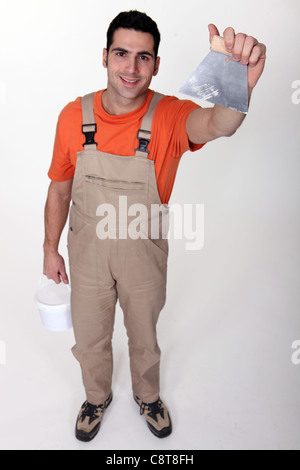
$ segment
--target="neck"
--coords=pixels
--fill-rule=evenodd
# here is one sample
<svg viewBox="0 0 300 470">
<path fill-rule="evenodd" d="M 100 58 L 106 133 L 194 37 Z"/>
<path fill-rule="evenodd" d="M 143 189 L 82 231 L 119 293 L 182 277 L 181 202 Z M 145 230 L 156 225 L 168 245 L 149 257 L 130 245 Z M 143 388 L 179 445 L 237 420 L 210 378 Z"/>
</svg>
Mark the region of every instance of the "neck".
<svg viewBox="0 0 300 470">
<path fill-rule="evenodd" d="M 111 89 L 109 87 L 102 93 L 102 105 L 104 109 L 108 114 L 117 116 L 127 114 L 134 111 L 139 108 L 143 104 L 147 97 L 148 90 L 139 96 L 131 99 L 123 97 L 117 94 Z"/>
</svg>

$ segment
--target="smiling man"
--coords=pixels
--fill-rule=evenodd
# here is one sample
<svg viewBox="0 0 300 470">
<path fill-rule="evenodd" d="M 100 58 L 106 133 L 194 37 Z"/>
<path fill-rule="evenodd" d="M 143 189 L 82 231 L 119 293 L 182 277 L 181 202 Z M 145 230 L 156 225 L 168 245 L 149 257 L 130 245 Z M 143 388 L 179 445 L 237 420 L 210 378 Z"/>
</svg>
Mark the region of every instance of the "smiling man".
<svg viewBox="0 0 300 470">
<path fill-rule="evenodd" d="M 104 49 L 103 56 L 103 65 L 108 69 L 108 83 L 107 90 L 103 95 L 103 104 L 108 107 L 113 114 L 123 114 L 123 106 L 126 113 L 132 108 L 133 111 L 137 106 L 142 105 L 145 100 L 152 79 L 158 72 L 160 59 L 155 55 L 153 42 L 154 42 L 153 36 L 149 33 L 142 33 L 132 30 L 130 36 L 127 29 L 121 28 L 115 31 L 113 39 L 113 43 L 108 49 Z M 115 113 L 114 108 L 117 108 Z"/>
<path fill-rule="evenodd" d="M 149 88 L 153 77 L 158 74 L 160 62 L 158 55 L 160 34 L 155 22 L 144 13 L 131 11 L 120 13 L 112 22 L 107 33 L 107 46 L 103 52 L 103 64 L 107 71 L 107 88 L 77 99 L 65 107 L 59 117 L 52 162 L 49 172 L 50 183 L 45 212 L 44 274 L 56 282 L 69 282 L 63 259 L 58 251 L 60 237 L 71 207 L 68 240 L 69 259 L 72 289 L 71 300 L 72 318 L 76 342 L 73 351 L 81 366 L 86 399 L 80 410 L 76 424 L 76 437 L 83 441 L 91 441 L 99 431 L 104 412 L 112 400 L 112 340 L 116 302 L 120 302 L 128 335 L 131 375 L 134 398 L 152 433 L 159 438 L 170 436 L 172 430 L 171 418 L 166 406 L 160 397 L 160 350 L 157 342 L 156 325 L 166 299 L 168 243 L 161 230 L 155 239 L 147 229 L 138 240 L 123 236 L 128 227 L 122 224 L 122 212 L 118 202 L 125 197 L 131 207 L 143 204 L 151 215 L 152 205 L 168 205 L 180 159 L 185 152 L 199 150 L 205 143 L 222 136 L 232 136 L 245 118 L 243 114 L 218 106 L 204 110 L 193 102 L 155 93 Z M 242 34 L 236 35 L 231 27 L 224 31 L 225 45 L 233 54 L 233 58 L 248 67 L 249 98 L 264 68 L 266 48 L 253 37 Z M 120 223 L 112 233 L 98 234 L 99 207 L 113 207 Z M 209 25 L 210 39 L 219 33 L 215 25 Z M 148 227 L 148 219 L 140 222 Z"/>
</svg>

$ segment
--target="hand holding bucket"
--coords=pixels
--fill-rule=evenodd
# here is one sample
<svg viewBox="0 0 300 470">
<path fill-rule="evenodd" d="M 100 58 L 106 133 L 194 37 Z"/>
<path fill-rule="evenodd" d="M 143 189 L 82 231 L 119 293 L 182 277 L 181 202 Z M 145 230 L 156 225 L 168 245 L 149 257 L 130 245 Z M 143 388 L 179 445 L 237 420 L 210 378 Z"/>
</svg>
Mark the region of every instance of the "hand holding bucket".
<svg viewBox="0 0 300 470">
<path fill-rule="evenodd" d="M 38 307 L 42 323 L 48 330 L 55 331 L 65 331 L 72 328 L 71 312 L 70 305 L 70 294 L 71 290 L 70 285 L 62 282 L 60 284 L 56 284 L 53 280 L 50 280 L 42 276 L 39 282 L 38 289 L 35 295 L 35 301 Z"/>
</svg>

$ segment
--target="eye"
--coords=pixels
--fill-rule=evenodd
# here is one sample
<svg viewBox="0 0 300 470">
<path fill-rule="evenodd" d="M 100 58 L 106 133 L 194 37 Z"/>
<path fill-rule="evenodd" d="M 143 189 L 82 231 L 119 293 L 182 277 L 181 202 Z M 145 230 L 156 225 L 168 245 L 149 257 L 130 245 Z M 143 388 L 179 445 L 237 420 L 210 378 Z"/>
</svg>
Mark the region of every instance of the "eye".
<svg viewBox="0 0 300 470">
<path fill-rule="evenodd" d="M 119 52 L 118 51 L 116 55 L 119 57 L 124 57 L 125 55 L 125 53 L 120 51 Z"/>
<path fill-rule="evenodd" d="M 147 56 L 143 55 L 141 57 L 140 55 L 140 60 L 144 61 L 148 61 L 149 59 Z"/>
</svg>

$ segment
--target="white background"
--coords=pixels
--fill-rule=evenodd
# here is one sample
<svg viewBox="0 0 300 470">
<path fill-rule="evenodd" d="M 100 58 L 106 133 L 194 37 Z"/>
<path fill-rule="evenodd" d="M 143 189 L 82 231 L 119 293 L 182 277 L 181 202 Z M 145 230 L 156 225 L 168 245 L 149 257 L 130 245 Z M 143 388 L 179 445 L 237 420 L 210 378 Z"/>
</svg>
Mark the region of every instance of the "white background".
<svg viewBox="0 0 300 470">
<path fill-rule="evenodd" d="M 40 0 L 0 0 L 0 96 L 1 292 L 0 340 L 6 345 L 6 365 L 0 365 L 0 448 L 8 449 L 300 449 L 300 367 L 292 364 L 292 343 L 300 337 L 299 290 L 299 182 L 300 104 L 292 104 L 292 83 L 300 78 L 300 3 L 296 0 L 210 0 L 164 1 Z M 209 51 L 207 24 L 213 21 L 222 31 L 228 26 L 256 37 L 269 48 L 265 72 L 254 92 L 248 117 L 235 136 L 210 143 L 197 153 L 183 155 L 171 202 L 205 204 L 205 245 L 201 251 L 185 251 L 184 241 L 172 241 L 169 268 L 168 301 L 159 321 L 159 339 L 162 352 L 162 397 L 168 405 L 174 422 L 174 434 L 162 442 L 150 434 L 131 395 L 126 334 L 118 308 L 114 341 L 115 360 L 114 389 L 115 398 L 104 419 L 100 433 L 92 443 L 85 445 L 76 441 L 74 435 L 75 420 L 84 398 L 79 366 L 69 350 L 74 344 L 73 332 L 53 333 L 43 328 L 33 298 L 42 269 L 43 211 L 49 182 L 47 172 L 50 164 L 58 114 L 67 103 L 84 94 L 106 87 L 106 72 L 100 63 L 109 23 L 119 12 L 133 8 L 145 11 L 157 21 L 162 35 L 160 72 L 151 87 L 163 93 L 178 95 L 177 90 Z M 61 245 L 61 254 L 66 255 L 64 232 Z"/>
</svg>

